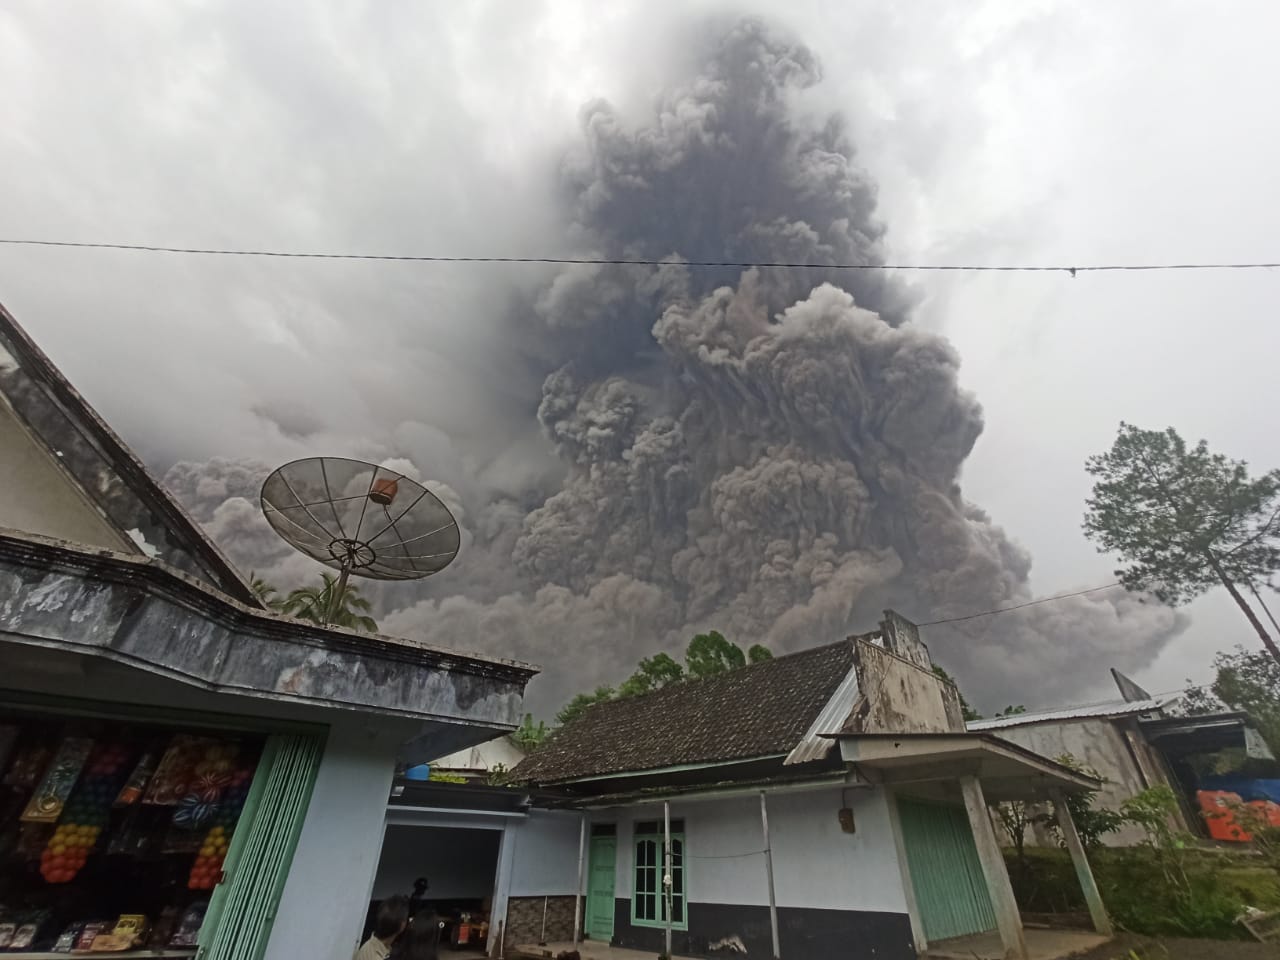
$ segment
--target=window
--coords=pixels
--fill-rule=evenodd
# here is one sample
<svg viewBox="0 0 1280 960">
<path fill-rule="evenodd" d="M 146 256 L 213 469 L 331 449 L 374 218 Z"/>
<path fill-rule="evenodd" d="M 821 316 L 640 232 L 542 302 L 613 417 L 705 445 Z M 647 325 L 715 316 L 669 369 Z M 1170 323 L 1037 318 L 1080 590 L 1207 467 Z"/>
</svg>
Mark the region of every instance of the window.
<svg viewBox="0 0 1280 960">
<path fill-rule="evenodd" d="M 663 871 L 663 821 L 644 821 L 635 823 L 632 904 L 632 923 L 641 926 L 666 926 L 666 904 L 662 885 Z M 671 820 L 672 862 L 672 894 L 671 918 L 673 928 L 687 930 L 684 824 L 682 820 Z"/>
</svg>

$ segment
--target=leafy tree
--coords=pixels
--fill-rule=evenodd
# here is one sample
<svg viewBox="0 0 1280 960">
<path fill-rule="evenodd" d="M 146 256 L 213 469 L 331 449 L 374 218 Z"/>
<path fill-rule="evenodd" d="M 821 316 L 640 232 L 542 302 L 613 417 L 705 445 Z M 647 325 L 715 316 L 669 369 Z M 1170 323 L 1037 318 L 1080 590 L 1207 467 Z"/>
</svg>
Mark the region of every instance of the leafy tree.
<svg viewBox="0 0 1280 960">
<path fill-rule="evenodd" d="M 747 659 L 741 648 L 729 641 L 716 630 L 708 633 L 695 635 L 691 640 L 686 651 L 685 660 L 689 675 L 696 678 L 707 677 L 746 665 Z"/>
<path fill-rule="evenodd" d="M 1263 652 L 1249 652 L 1238 646 L 1234 653 L 1220 652 L 1215 659 L 1216 676 L 1209 688 L 1195 687 L 1189 689 L 1183 703 L 1184 711 L 1193 714 L 1210 713 L 1228 709 L 1244 712 L 1250 716 L 1275 755 L 1280 756 L 1280 663 Z"/>
<path fill-rule="evenodd" d="M 1027 713 L 1027 708 L 1023 705 L 1009 705 L 996 713 L 994 717 L 1008 717 Z"/>
<path fill-rule="evenodd" d="M 373 633 L 378 629 L 377 622 L 367 613 L 371 608 L 370 602 L 360 595 L 358 586 L 349 583 L 340 598 L 337 608 L 330 613 L 338 579 L 329 573 L 321 573 L 321 585 L 298 588 L 290 592 L 281 603 L 279 608 L 283 613 L 301 619 Z"/>
<path fill-rule="evenodd" d="M 613 699 L 616 692 L 613 687 L 601 685 L 592 693 L 579 693 L 566 704 L 556 715 L 556 722 L 560 725 L 566 725 L 579 717 L 591 706 L 597 703 Z"/>
<path fill-rule="evenodd" d="M 545 741 L 550 731 L 545 721 L 534 723 L 532 714 L 526 713 L 522 723 L 510 736 L 517 746 L 527 752 L 532 752 Z"/>
<path fill-rule="evenodd" d="M 283 602 L 282 598 L 277 587 L 250 571 L 250 586 L 256 596 L 268 609 L 279 610 Z"/>
<path fill-rule="evenodd" d="M 1119 829 L 1129 819 L 1122 812 L 1095 807 L 1097 791 L 1066 794 L 1065 801 L 1085 850 L 1092 850 L 1102 846 L 1102 837 Z M 1083 766 L 1072 754 L 1066 753 L 1055 758 L 1057 762 L 1068 768 L 1099 780 L 1104 779 L 1097 770 Z M 1049 825 L 1059 837 L 1059 844 L 1065 844 L 1055 821 Z"/>
<path fill-rule="evenodd" d="M 663 652 L 641 659 L 635 672 L 616 689 L 609 686 L 598 687 L 595 692 L 577 694 L 556 716 L 557 723 L 563 725 L 575 719 L 592 704 L 613 698 L 639 695 L 690 679 L 712 676 L 750 663 L 755 664 L 772 659 L 772 651 L 760 644 L 754 644 L 745 652 L 715 630 L 692 638 L 686 649 L 684 667 L 667 653 Z"/>
<path fill-rule="evenodd" d="M 1027 829 L 1037 824 L 1046 824 L 1052 821 L 1052 816 L 1034 804 L 1021 801 L 1010 801 L 999 803 L 991 807 L 1013 845 L 1016 869 L 1019 883 L 1025 883 L 1030 871 L 1030 866 L 1025 850 Z"/>
<path fill-rule="evenodd" d="M 668 653 L 660 652 L 651 657 L 645 658 L 640 661 L 636 672 L 619 686 L 618 695 L 623 697 L 637 695 L 675 683 L 679 683 L 685 679 L 684 669 Z"/>
<path fill-rule="evenodd" d="M 955 687 L 959 697 L 963 718 L 967 722 L 982 719 L 982 715 L 971 707 L 960 690 L 954 679 L 944 668 L 937 664 L 933 664 L 932 668 L 935 675 Z"/>
<path fill-rule="evenodd" d="M 1116 574 L 1130 590 L 1148 590 L 1165 603 L 1185 604 L 1219 583 L 1227 589 L 1273 657 L 1280 661 L 1280 650 L 1236 586 L 1270 585 L 1270 578 L 1280 565 L 1280 469 L 1250 478 L 1246 463 L 1210 453 L 1204 439 L 1190 448 L 1173 428 L 1151 432 L 1123 422 L 1110 452 L 1089 457 L 1085 470 L 1097 478 L 1084 520 L 1084 531 L 1102 550 L 1117 552 L 1128 566 Z"/>
</svg>

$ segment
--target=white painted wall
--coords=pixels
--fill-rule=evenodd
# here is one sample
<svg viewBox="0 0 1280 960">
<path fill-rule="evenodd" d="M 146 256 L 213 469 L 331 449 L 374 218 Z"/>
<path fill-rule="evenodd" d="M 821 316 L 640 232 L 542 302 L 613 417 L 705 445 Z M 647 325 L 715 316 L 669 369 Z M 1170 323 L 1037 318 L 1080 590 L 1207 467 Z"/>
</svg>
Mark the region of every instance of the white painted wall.
<svg viewBox="0 0 1280 960">
<path fill-rule="evenodd" d="M 809 792 L 771 794 L 768 801 L 778 906 L 906 912 L 906 901 L 900 878 L 885 796 L 881 790 L 825 788 Z M 671 817 L 684 819 L 688 861 L 687 885 L 690 902 L 767 905 L 768 897 L 758 795 L 700 801 L 672 801 Z M 619 840 L 615 896 L 630 897 L 631 887 L 633 822 L 663 818 L 661 803 L 592 813 L 593 823 L 617 823 Z M 844 805 L 853 807 L 856 829 L 854 835 L 841 832 L 836 812 Z M 576 835 L 572 847 L 576 858 Z"/>
<path fill-rule="evenodd" d="M 578 882 L 578 856 L 581 816 L 576 812 L 556 812 L 533 810 L 526 820 L 513 823 L 508 829 L 508 839 L 512 846 L 512 860 L 509 897 L 574 895 Z"/>
<path fill-rule="evenodd" d="M 501 830 L 466 829 L 389 825 L 386 830 L 371 899 L 378 900 L 398 894 L 410 895 L 415 878 L 424 877 L 430 882 L 426 897 L 431 900 L 482 899 L 493 895 L 501 834 Z"/>
<path fill-rule="evenodd" d="M 383 822 L 403 727 L 371 728 L 354 719 L 331 729 L 297 847 L 267 947 L 265 960 L 351 960 L 366 917 L 370 890 L 382 845 Z"/>
<path fill-rule="evenodd" d="M 492 771 L 498 764 L 510 770 L 525 757 L 525 752 L 504 735 L 461 751 L 429 761 L 432 768 L 443 770 Z"/>
<path fill-rule="evenodd" d="M 34 439 L 6 402 L 0 397 L 0 526 L 126 553 L 137 553 L 139 549 L 109 523 L 43 446 Z"/>
</svg>

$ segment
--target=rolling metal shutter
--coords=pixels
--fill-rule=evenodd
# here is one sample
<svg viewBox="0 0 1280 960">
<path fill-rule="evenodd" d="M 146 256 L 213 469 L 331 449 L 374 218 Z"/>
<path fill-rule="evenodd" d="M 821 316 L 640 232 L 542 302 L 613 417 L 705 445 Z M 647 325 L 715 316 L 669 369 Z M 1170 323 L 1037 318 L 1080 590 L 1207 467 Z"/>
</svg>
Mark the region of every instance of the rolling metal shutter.
<svg viewBox="0 0 1280 960">
<path fill-rule="evenodd" d="M 940 940 L 995 929 L 997 924 L 966 812 L 958 807 L 899 799 L 899 812 L 910 875 L 927 940 L 932 944 Z"/>
<path fill-rule="evenodd" d="M 270 736 L 224 864 L 226 879 L 215 888 L 200 936 L 199 960 L 259 960 L 264 953 L 303 822 L 323 752 L 323 736 L 291 735 Z"/>
</svg>

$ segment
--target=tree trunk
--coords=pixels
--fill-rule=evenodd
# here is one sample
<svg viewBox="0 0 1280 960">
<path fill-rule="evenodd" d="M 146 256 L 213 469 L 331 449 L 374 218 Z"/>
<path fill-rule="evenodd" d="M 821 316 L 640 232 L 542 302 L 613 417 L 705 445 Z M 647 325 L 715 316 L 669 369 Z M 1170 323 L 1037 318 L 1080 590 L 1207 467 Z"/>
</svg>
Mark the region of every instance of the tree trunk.
<svg viewBox="0 0 1280 960">
<path fill-rule="evenodd" d="M 1207 555 L 1210 564 L 1229 593 L 1241 609 L 1258 634 L 1265 648 L 1276 661 L 1280 663 L 1280 648 L 1266 631 L 1263 625 L 1254 612 L 1238 591 L 1211 551 Z"/>
</svg>

